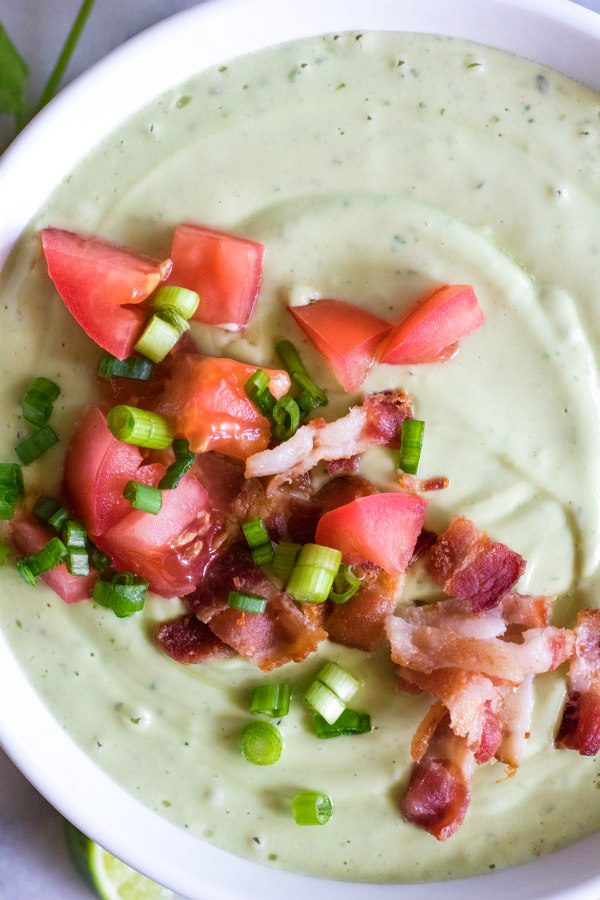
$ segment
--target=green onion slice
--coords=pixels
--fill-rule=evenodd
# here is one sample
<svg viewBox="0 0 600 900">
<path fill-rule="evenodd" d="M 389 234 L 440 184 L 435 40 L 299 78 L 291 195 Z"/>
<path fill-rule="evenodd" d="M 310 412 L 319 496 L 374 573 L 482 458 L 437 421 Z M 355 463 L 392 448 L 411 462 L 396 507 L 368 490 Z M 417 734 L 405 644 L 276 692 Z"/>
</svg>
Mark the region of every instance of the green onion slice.
<svg viewBox="0 0 600 900">
<path fill-rule="evenodd" d="M 292 437 L 296 432 L 300 424 L 301 416 L 300 409 L 297 402 L 292 398 L 290 394 L 286 394 L 276 402 L 273 408 L 271 416 L 273 424 L 273 434 L 276 439 L 280 441 L 285 441 Z"/>
<path fill-rule="evenodd" d="M 77 576 L 88 576 L 90 569 L 90 564 L 89 555 L 86 549 L 77 549 L 71 550 L 69 549 L 66 559 L 66 564 L 68 572 L 72 575 Z"/>
<path fill-rule="evenodd" d="M 406 418 L 402 423 L 401 436 L 401 445 L 399 457 L 399 467 L 405 472 L 413 475 L 417 473 L 421 454 L 425 425 L 425 421 L 410 418 Z"/>
<path fill-rule="evenodd" d="M 86 549 L 86 532 L 84 526 L 80 523 L 69 519 L 62 528 L 61 538 L 69 550 L 75 550 Z"/>
<path fill-rule="evenodd" d="M 182 287 L 172 286 L 162 286 L 157 290 L 152 301 L 152 306 L 155 310 L 160 311 L 171 310 L 176 312 L 185 319 L 191 319 L 195 313 L 200 303 L 200 297 L 196 292 Z"/>
<path fill-rule="evenodd" d="M 298 405 L 304 416 L 316 408 L 327 404 L 328 400 L 327 395 L 313 380 L 306 369 L 295 346 L 289 340 L 281 340 L 276 346 L 277 353 L 294 384 L 302 392 L 297 399 Z"/>
<path fill-rule="evenodd" d="M 235 591 L 230 591 L 228 597 L 228 606 L 237 609 L 250 613 L 263 614 L 267 605 L 267 600 L 263 597 L 255 595 L 242 593 Z"/>
<path fill-rule="evenodd" d="M 283 738 L 280 731 L 273 724 L 262 721 L 249 723 L 242 731 L 240 741 L 240 749 L 243 756 L 251 763 L 262 766 L 271 765 L 277 762 L 281 756 L 283 749 Z"/>
<path fill-rule="evenodd" d="M 344 604 L 350 600 L 357 592 L 360 588 L 361 582 L 349 566 L 342 564 L 339 569 L 334 581 L 334 585 L 328 598 L 338 605 Z"/>
<path fill-rule="evenodd" d="M 287 583 L 291 575 L 299 553 L 301 549 L 301 545 L 296 543 L 288 542 L 281 542 L 276 547 L 274 551 L 272 570 L 274 575 Z"/>
<path fill-rule="evenodd" d="M 107 353 L 102 358 L 98 366 L 97 375 L 104 378 L 114 377 L 118 377 L 145 381 L 150 379 L 154 369 L 154 365 L 150 360 L 137 356 L 131 356 L 123 360 L 121 360 Z"/>
<path fill-rule="evenodd" d="M 115 437 L 124 442 L 151 449 L 166 449 L 171 443 L 173 439 L 173 430 L 168 420 L 158 414 L 130 406 L 120 405 L 110 409 L 107 420 L 109 429 Z"/>
<path fill-rule="evenodd" d="M 101 575 L 111 567 L 111 560 L 109 556 L 100 550 L 88 538 L 87 547 L 90 563 Z"/>
<path fill-rule="evenodd" d="M 158 314 L 161 319 L 166 322 L 179 332 L 180 336 L 190 329 L 190 325 L 187 319 L 181 315 L 176 311 L 172 309 L 164 309 Z"/>
<path fill-rule="evenodd" d="M 155 515 L 160 512 L 162 505 L 162 494 L 160 490 L 148 485 L 134 481 L 128 481 L 123 490 L 123 495 L 130 503 L 133 508 Z"/>
<path fill-rule="evenodd" d="M 277 718 L 283 717 L 288 714 L 290 705 L 291 693 L 291 685 L 287 682 L 278 682 L 259 685 L 253 688 L 251 696 L 250 712 L 254 714 L 262 714 Z"/>
<path fill-rule="evenodd" d="M 242 524 L 242 529 L 248 545 L 250 549 L 254 549 L 270 543 L 270 537 L 264 521 L 261 518 L 257 517 Z"/>
<path fill-rule="evenodd" d="M 314 726 L 317 737 L 325 739 L 346 735 L 357 735 L 371 732 L 372 728 L 371 718 L 369 714 L 359 712 L 349 709 L 345 709 L 334 724 L 330 724 L 318 713 L 315 714 Z"/>
<path fill-rule="evenodd" d="M 9 544 L 4 541 L 0 541 L 0 566 L 4 564 L 10 552 L 10 548 Z"/>
<path fill-rule="evenodd" d="M 186 459 L 176 459 L 168 468 L 165 474 L 159 482 L 158 487 L 161 490 L 171 490 L 176 488 L 183 477 L 191 467 L 195 460 L 195 455 L 190 453 Z"/>
<path fill-rule="evenodd" d="M 179 439 L 174 440 L 172 444 L 172 449 L 176 459 L 179 460 L 185 460 L 191 455 L 193 456 L 189 448 L 189 442 L 185 439 Z"/>
<path fill-rule="evenodd" d="M 346 703 L 355 695 L 360 686 L 360 682 L 351 675 L 345 669 L 335 662 L 328 662 L 319 672 L 317 676 L 317 680 L 334 692 L 340 700 Z"/>
<path fill-rule="evenodd" d="M 273 548 L 271 544 L 266 544 L 251 551 L 252 559 L 257 566 L 261 566 L 266 565 L 272 561 L 274 554 Z"/>
<path fill-rule="evenodd" d="M 141 336 L 134 347 L 136 351 L 156 363 L 162 362 L 181 337 L 181 332 L 170 323 L 166 321 L 158 315 L 152 315 Z"/>
<path fill-rule="evenodd" d="M 291 802 L 293 815 L 295 820 L 298 825 L 323 825 L 327 823 L 331 817 L 333 810 L 333 805 L 330 797 L 325 793 L 313 791 L 304 791 L 294 796 Z"/>
<path fill-rule="evenodd" d="M 40 498 L 36 503 L 33 510 L 34 515 L 42 521 L 48 523 L 50 519 L 61 507 L 57 501 L 51 498 Z"/>
<path fill-rule="evenodd" d="M 67 549 L 59 538 L 56 537 L 51 539 L 35 554 L 17 560 L 16 566 L 23 580 L 30 584 L 36 584 L 35 577 L 59 565 L 64 560 L 67 555 Z"/>
<path fill-rule="evenodd" d="M 22 415 L 29 422 L 37 427 L 45 426 L 52 412 L 54 402 L 60 394 L 60 388 L 55 383 L 48 379 L 41 377 L 37 377 L 27 391 L 23 400 L 22 407 Z"/>
<path fill-rule="evenodd" d="M 4 497 L 0 497 L 0 520 L 9 520 L 13 518 L 16 512 L 16 502 L 11 498 L 7 499 Z"/>
<path fill-rule="evenodd" d="M 306 544 L 302 548 L 288 583 L 286 591 L 294 599 L 299 602 L 324 602 L 329 595 L 343 556 L 340 551 L 314 544 Z"/>
<path fill-rule="evenodd" d="M 269 376 L 262 369 L 258 369 L 247 381 L 244 386 L 246 394 L 264 416 L 271 419 L 272 414 L 276 401 L 269 388 L 270 382 Z"/>
<path fill-rule="evenodd" d="M 148 582 L 136 577 L 132 572 L 118 572 L 109 577 L 99 578 L 95 583 L 92 594 L 93 600 L 98 604 L 112 610 L 118 618 L 128 617 L 142 609 L 144 605 L 148 586 Z"/>
<path fill-rule="evenodd" d="M 24 483 L 22 470 L 19 464 L 13 463 L 0 463 L 0 494 L 6 498 L 10 495 L 13 495 L 15 499 L 21 499 L 24 495 Z"/>
<path fill-rule="evenodd" d="M 41 456 L 52 446 L 58 442 L 58 437 L 52 428 L 46 425 L 29 436 L 15 447 L 15 452 L 23 465 L 29 465 Z"/>
<path fill-rule="evenodd" d="M 345 708 L 345 704 L 330 688 L 318 681 L 313 681 L 305 695 L 305 701 L 315 712 L 320 714 L 330 725 L 338 720 Z"/>
</svg>

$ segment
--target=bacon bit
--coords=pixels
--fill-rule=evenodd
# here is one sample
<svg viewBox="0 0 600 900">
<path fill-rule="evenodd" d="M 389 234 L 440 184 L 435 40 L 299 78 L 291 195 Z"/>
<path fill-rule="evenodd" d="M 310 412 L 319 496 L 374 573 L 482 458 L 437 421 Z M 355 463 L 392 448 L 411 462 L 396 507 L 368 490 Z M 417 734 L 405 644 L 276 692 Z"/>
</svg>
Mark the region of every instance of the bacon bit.
<svg viewBox="0 0 600 900">
<path fill-rule="evenodd" d="M 388 390 L 366 396 L 364 406 L 367 416 L 365 435 L 372 443 L 381 444 L 396 449 L 400 448 L 401 429 L 404 418 L 412 418 L 413 412 L 411 397 L 402 390 Z"/>
<path fill-rule="evenodd" d="M 328 601 L 324 603 L 314 603 L 308 602 L 298 604 L 298 607 L 307 622 L 314 626 L 323 627 L 329 608 L 332 604 Z"/>
<path fill-rule="evenodd" d="M 333 477 L 346 474 L 357 475 L 359 471 L 360 458 L 357 454 L 353 456 L 334 460 L 330 460 L 326 462 L 326 468 L 327 474 Z"/>
<path fill-rule="evenodd" d="M 526 563 L 520 555 L 503 544 L 492 540 L 489 535 L 477 529 L 472 522 L 463 517 L 454 517 L 445 532 L 439 536 L 429 553 L 427 569 L 431 577 L 450 596 L 464 601 L 474 613 L 495 607 L 504 595 L 512 588 L 524 571 Z"/>
<path fill-rule="evenodd" d="M 499 608 L 503 619 L 509 624 L 521 626 L 527 628 L 543 627 L 549 625 L 551 619 L 552 605 L 556 599 L 556 595 L 547 595 L 537 596 L 523 595 L 516 593 L 507 593 L 501 600 Z"/>
<path fill-rule="evenodd" d="M 502 740 L 496 755 L 499 761 L 507 764 L 513 774 L 519 766 L 524 754 L 525 744 L 530 735 L 530 726 L 534 700 L 533 683 L 533 676 L 527 676 L 519 686 L 513 687 L 498 687 L 499 700 L 497 711 L 502 730 Z"/>
<path fill-rule="evenodd" d="M 411 754 L 413 761 L 419 763 L 425 754 L 434 735 L 439 726 L 447 717 L 447 712 L 443 704 L 438 701 L 432 705 L 417 727 L 411 743 Z"/>
<path fill-rule="evenodd" d="M 425 692 L 419 687 L 400 674 L 401 671 L 406 671 L 397 666 L 395 685 L 396 689 L 411 695 L 420 695 Z"/>
<path fill-rule="evenodd" d="M 568 678 L 568 696 L 556 741 L 557 746 L 578 751 L 583 756 L 593 756 L 600 751 L 600 609 L 584 609 L 578 613 L 575 631 L 575 655 L 571 661 Z"/>
<path fill-rule="evenodd" d="M 196 664 L 234 656 L 235 652 L 231 647 L 223 643 L 211 630 L 208 626 L 201 622 L 194 615 L 189 614 L 161 623 L 157 626 L 154 635 L 156 643 L 168 656 L 182 664 Z"/>
<path fill-rule="evenodd" d="M 400 605 L 396 614 L 405 621 L 413 625 L 425 625 L 437 628 L 447 629 L 464 637 L 471 637 L 483 639 L 498 637 L 505 634 L 506 625 L 497 608 L 481 614 L 474 614 L 466 611 L 463 604 L 459 601 L 450 599 L 435 603 L 431 603 L 419 606 L 407 605 Z"/>
<path fill-rule="evenodd" d="M 319 509 L 319 516 L 331 510 L 347 504 L 361 497 L 372 495 L 378 490 L 374 484 L 365 478 L 357 476 L 345 475 L 331 480 L 327 483 L 316 493 L 314 500 Z"/>
<path fill-rule="evenodd" d="M 484 764 L 493 758 L 499 750 L 503 737 L 502 724 L 498 716 L 492 709 L 492 701 L 489 699 L 485 705 L 485 713 L 484 722 L 479 747 L 475 753 L 475 761 L 479 764 Z"/>
<path fill-rule="evenodd" d="M 356 567 L 355 572 L 361 579 L 362 584 L 357 592 L 347 603 L 340 605 L 332 605 L 332 610 L 325 622 L 324 626 L 328 633 L 329 639 L 335 642 L 367 651 L 375 650 L 383 642 L 385 620 L 394 610 L 397 596 L 401 589 L 403 579 L 388 574 L 379 568 Z"/>
<path fill-rule="evenodd" d="M 449 486 L 449 479 L 444 476 L 437 476 L 425 479 L 419 479 L 412 475 L 403 472 L 398 478 L 398 483 L 401 488 L 412 493 L 416 493 L 433 491 L 445 489 Z"/>
<path fill-rule="evenodd" d="M 426 529 L 422 529 L 414 549 L 412 558 L 409 563 L 409 567 L 415 563 L 419 559 L 428 551 L 435 542 L 437 538 L 437 534 L 434 532 Z"/>
</svg>

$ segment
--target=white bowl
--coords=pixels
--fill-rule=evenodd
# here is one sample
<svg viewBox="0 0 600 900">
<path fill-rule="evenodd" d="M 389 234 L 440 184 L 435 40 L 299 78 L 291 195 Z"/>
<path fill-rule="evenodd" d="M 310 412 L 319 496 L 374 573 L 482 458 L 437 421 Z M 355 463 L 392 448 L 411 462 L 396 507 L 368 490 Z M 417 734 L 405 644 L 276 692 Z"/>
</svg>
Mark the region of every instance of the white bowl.
<svg viewBox="0 0 600 900">
<path fill-rule="evenodd" d="M 24 226 L 59 182 L 89 150 L 144 103 L 204 68 L 265 46 L 326 32 L 376 29 L 438 33 L 466 38 L 526 56 L 600 89 L 600 17 L 565 0 L 301 0 L 214 0 L 164 22 L 126 44 L 69 87 L 36 118 L 0 161 L 0 266 Z M 91 837 L 141 871 L 192 899 L 221 900 L 243 897 L 249 900 L 295 900 L 309 893 L 312 900 L 383 900 L 393 897 L 432 900 L 443 893 L 446 900 L 479 900 L 552 898 L 597 900 L 600 895 L 600 834 L 540 860 L 495 874 L 437 885 L 369 885 L 319 880 L 268 869 L 220 850 L 180 830 L 140 804 L 103 773 L 62 730 L 37 697 L 0 634 L 0 742 L 19 768 L 53 805 Z M 388 847 L 389 853 L 402 853 L 401 846 Z"/>
</svg>

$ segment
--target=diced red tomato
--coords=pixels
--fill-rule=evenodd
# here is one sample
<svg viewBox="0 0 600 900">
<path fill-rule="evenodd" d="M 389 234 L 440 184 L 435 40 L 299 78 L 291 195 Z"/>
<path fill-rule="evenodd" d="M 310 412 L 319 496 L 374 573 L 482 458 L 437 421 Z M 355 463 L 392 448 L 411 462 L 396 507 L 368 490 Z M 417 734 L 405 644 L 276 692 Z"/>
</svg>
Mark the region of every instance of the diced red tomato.
<svg viewBox="0 0 600 900">
<path fill-rule="evenodd" d="M 88 576 L 76 576 L 69 573 L 64 563 L 39 576 L 65 602 L 69 604 L 75 603 L 90 597 L 97 574 L 92 570 Z M 27 518 L 19 518 L 12 521 L 10 532 L 12 541 L 17 551 L 24 556 L 32 555 L 40 550 L 56 534 Z"/>
<path fill-rule="evenodd" d="M 316 532 L 316 543 L 340 550 L 346 563 L 353 564 L 368 561 L 375 563 L 392 575 L 402 575 L 409 564 L 419 535 L 422 530 L 427 501 L 415 495 L 404 493 L 379 493 L 358 498 L 352 502 L 325 513 L 319 521 Z"/>
<path fill-rule="evenodd" d="M 99 239 L 55 228 L 47 228 L 42 231 L 42 244 L 48 267 L 48 272 L 60 296 L 75 319 L 89 337 L 101 347 L 120 359 L 130 355 L 147 316 L 143 310 L 128 308 L 132 304 L 138 304 L 145 300 L 168 274 L 171 268 L 170 260 L 161 262 Z"/>
<path fill-rule="evenodd" d="M 195 290 L 200 295 L 201 301 L 194 318 L 207 324 L 235 331 L 242 330 L 246 327 L 254 309 L 262 281 L 262 266 L 265 250 L 262 244 L 243 238 L 199 225 L 184 223 L 176 228 L 171 253 L 174 266 L 168 283 Z"/>
<path fill-rule="evenodd" d="M 342 301 L 333 299 L 323 299 L 304 306 L 289 307 L 290 312 L 318 350 L 325 356 L 342 387 L 349 392 L 357 391 L 365 380 L 374 361 L 377 348 L 392 326 L 363 309 Z"/>
<path fill-rule="evenodd" d="M 172 420 L 177 434 L 186 438 L 194 452 L 214 450 L 242 459 L 267 447 L 270 439 L 270 423 L 247 397 L 243 386 L 258 367 L 225 358 L 200 357 L 191 355 L 182 355 L 173 366 L 171 376 L 166 380 L 164 393 L 157 405 L 157 410 Z M 290 380 L 286 371 L 265 369 L 270 378 L 270 391 L 278 399 L 290 389 Z"/>
<path fill-rule="evenodd" d="M 91 536 L 99 535 L 130 510 L 130 505 L 121 493 L 129 480 L 138 479 L 137 472 L 142 463 L 142 455 L 137 447 L 121 442 L 112 435 L 108 428 L 105 415 L 95 406 L 88 406 L 75 427 L 67 451 L 65 462 L 64 487 L 71 508 L 75 516 L 83 522 Z"/>
<path fill-rule="evenodd" d="M 434 291 L 412 307 L 395 328 L 380 353 L 380 362 L 385 363 L 404 365 L 446 361 L 456 352 L 458 340 L 473 332 L 486 321 L 472 286 L 468 285 L 449 285 Z"/>
</svg>

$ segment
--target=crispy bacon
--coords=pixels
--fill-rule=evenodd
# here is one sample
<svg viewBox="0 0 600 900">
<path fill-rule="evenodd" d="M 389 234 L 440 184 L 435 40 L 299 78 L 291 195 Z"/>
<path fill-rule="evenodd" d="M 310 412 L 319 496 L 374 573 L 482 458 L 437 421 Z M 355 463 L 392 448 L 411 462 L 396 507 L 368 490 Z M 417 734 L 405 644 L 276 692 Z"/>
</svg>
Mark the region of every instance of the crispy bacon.
<svg viewBox="0 0 600 900">
<path fill-rule="evenodd" d="M 435 476 L 425 479 L 419 479 L 412 475 L 403 472 L 398 478 L 398 483 L 401 488 L 412 493 L 428 492 L 445 489 L 449 486 L 449 479 L 445 476 Z"/>
<path fill-rule="evenodd" d="M 549 625 L 551 619 L 552 605 L 556 599 L 556 595 L 542 595 L 538 596 L 524 595 L 515 592 L 506 594 L 502 597 L 499 607 L 500 613 L 507 624 L 521 626 L 525 628 L 543 627 Z"/>
<path fill-rule="evenodd" d="M 412 402 L 408 394 L 402 390 L 389 390 L 366 395 L 363 406 L 367 416 L 365 434 L 371 443 L 382 444 L 396 449 L 400 448 L 401 429 L 404 419 L 412 417 L 413 413 Z"/>
<path fill-rule="evenodd" d="M 173 659 L 182 664 L 195 664 L 234 656 L 235 652 L 231 647 L 224 643 L 213 633 L 209 627 L 192 614 L 188 614 L 160 624 L 156 627 L 154 638 L 156 642 L 163 651 Z"/>
<path fill-rule="evenodd" d="M 437 534 L 434 532 L 423 528 L 420 533 L 411 559 L 409 563 L 409 567 L 426 554 L 437 539 Z"/>
<path fill-rule="evenodd" d="M 479 764 L 484 764 L 493 758 L 498 751 L 502 741 L 502 724 L 499 717 L 493 708 L 493 702 L 491 698 L 485 705 L 484 712 L 484 718 L 481 736 L 478 749 L 475 752 L 475 761 Z"/>
<path fill-rule="evenodd" d="M 397 615 L 409 623 L 415 625 L 425 625 L 448 629 L 465 637 L 486 638 L 497 637 L 504 634 L 506 628 L 506 624 L 498 609 L 490 610 L 478 615 L 466 611 L 461 601 L 450 599 L 443 601 L 418 606 L 408 605 L 401 605 L 397 610 Z"/>
<path fill-rule="evenodd" d="M 461 600 L 474 612 L 479 612 L 496 606 L 504 595 L 515 585 L 525 568 L 525 559 L 505 545 L 493 540 L 466 518 L 459 516 L 452 519 L 448 528 L 439 537 L 429 552 L 427 566 L 430 577 L 450 596 Z"/>
<path fill-rule="evenodd" d="M 383 642 L 385 619 L 394 611 L 397 595 L 400 591 L 403 579 L 390 575 L 378 568 L 356 567 L 355 572 L 361 579 L 362 583 L 357 593 L 343 605 L 332 605 L 332 610 L 326 619 L 324 626 L 328 633 L 329 639 L 335 642 L 367 651 L 375 650 Z"/>
<path fill-rule="evenodd" d="M 600 751 L 600 609 L 584 609 L 578 613 L 575 631 L 575 653 L 570 665 L 568 679 L 568 696 L 556 741 L 558 747 L 576 750 L 583 756 L 592 756 Z"/>
<path fill-rule="evenodd" d="M 529 737 L 534 699 L 533 686 L 533 676 L 525 676 L 521 684 L 517 686 L 498 686 L 498 701 L 497 708 L 502 738 L 496 755 L 499 760 L 507 764 L 512 771 L 517 769 L 523 757 L 526 741 Z"/>
<path fill-rule="evenodd" d="M 335 460 L 330 460 L 326 462 L 326 468 L 327 474 L 333 477 L 350 474 L 351 475 L 357 475 L 359 471 L 360 457 L 357 455 L 352 456 Z"/>
</svg>

